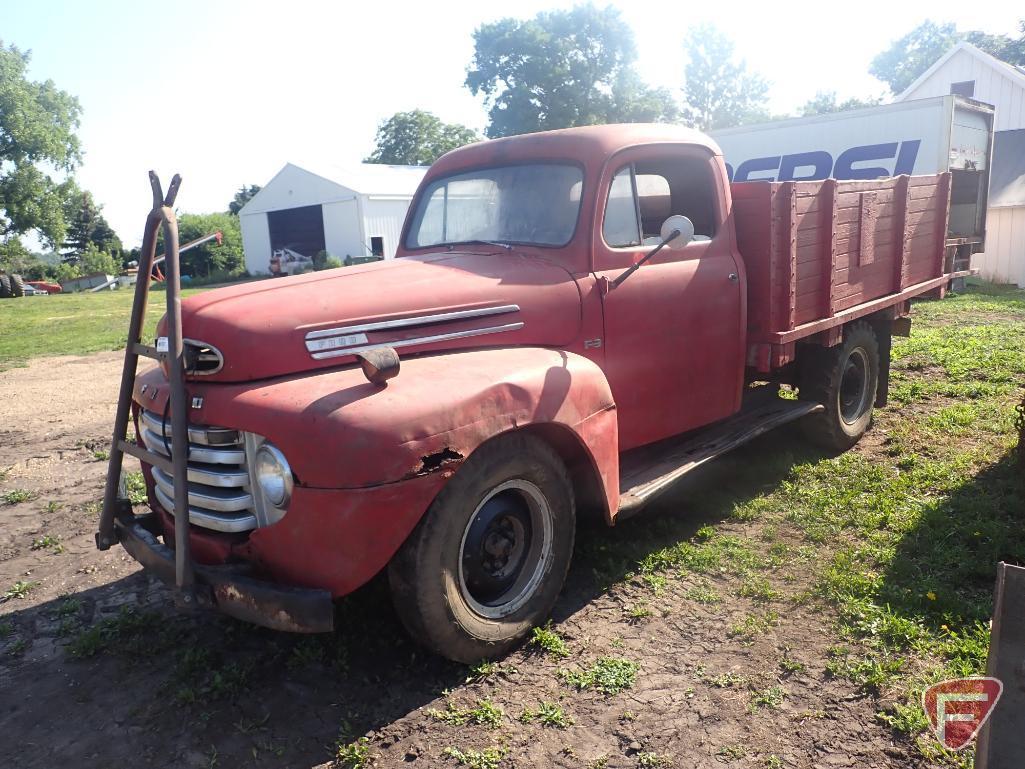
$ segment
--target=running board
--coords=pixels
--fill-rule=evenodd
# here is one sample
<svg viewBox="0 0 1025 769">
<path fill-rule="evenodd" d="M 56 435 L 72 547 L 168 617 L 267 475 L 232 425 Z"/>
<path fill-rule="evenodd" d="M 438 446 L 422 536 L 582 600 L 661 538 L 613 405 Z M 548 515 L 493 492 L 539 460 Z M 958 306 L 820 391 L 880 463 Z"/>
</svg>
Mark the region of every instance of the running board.
<svg viewBox="0 0 1025 769">
<path fill-rule="evenodd" d="M 777 399 L 767 404 L 744 410 L 708 428 L 627 452 L 621 459 L 619 517 L 624 517 L 635 512 L 686 474 L 707 462 L 779 426 L 825 409 L 821 404 L 804 401 Z"/>
</svg>

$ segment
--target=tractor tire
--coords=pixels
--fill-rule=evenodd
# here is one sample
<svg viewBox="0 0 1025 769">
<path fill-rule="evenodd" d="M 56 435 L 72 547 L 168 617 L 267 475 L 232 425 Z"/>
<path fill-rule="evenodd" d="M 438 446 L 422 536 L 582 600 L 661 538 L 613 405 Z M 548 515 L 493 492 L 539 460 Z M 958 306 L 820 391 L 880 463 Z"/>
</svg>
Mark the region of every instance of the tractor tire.
<svg viewBox="0 0 1025 769">
<path fill-rule="evenodd" d="M 798 395 L 800 399 L 821 403 L 825 410 L 802 419 L 802 428 L 809 439 L 829 451 L 842 452 L 856 444 L 871 424 L 879 377 L 879 343 L 872 326 L 860 320 L 845 327 L 842 343 L 832 348 L 812 347 L 804 352 Z"/>
<path fill-rule="evenodd" d="M 17 298 L 25 296 L 25 284 L 22 276 L 17 274 L 13 274 L 10 276 L 11 284 L 11 292 L 12 296 Z"/>
<path fill-rule="evenodd" d="M 11 298 L 12 296 L 12 285 L 10 275 L 3 274 L 5 275 L 0 275 L 0 299 Z"/>
<path fill-rule="evenodd" d="M 575 533 L 574 491 L 561 458 L 547 443 L 533 436 L 514 434 L 493 439 L 473 452 L 438 495 L 416 528 L 389 564 L 389 581 L 396 612 L 412 637 L 436 653 L 464 664 L 503 655 L 547 618 L 563 586 L 572 555 Z"/>
</svg>

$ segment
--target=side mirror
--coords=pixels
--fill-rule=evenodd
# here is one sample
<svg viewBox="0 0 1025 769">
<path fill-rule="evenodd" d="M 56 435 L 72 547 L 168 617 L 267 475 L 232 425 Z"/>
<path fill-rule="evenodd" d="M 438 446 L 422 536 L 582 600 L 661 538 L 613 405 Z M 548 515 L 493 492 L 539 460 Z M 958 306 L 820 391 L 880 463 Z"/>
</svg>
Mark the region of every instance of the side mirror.
<svg viewBox="0 0 1025 769">
<path fill-rule="evenodd" d="M 678 231 L 679 235 L 666 242 L 666 247 L 674 249 L 683 248 L 693 240 L 694 234 L 694 225 L 688 217 L 681 215 L 673 215 L 666 219 L 661 227 L 660 234 L 663 241 L 666 241 L 674 231 Z"/>
</svg>

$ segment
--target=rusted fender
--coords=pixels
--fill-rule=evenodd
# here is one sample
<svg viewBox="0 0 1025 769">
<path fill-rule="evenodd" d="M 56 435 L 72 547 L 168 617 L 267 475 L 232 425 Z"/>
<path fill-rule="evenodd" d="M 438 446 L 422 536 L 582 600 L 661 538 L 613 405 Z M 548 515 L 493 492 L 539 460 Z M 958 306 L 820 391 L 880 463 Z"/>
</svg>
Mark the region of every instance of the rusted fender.
<svg viewBox="0 0 1025 769">
<path fill-rule="evenodd" d="M 203 407 L 190 410 L 190 421 L 248 430 L 265 436 L 284 452 L 302 486 L 327 489 L 367 488 L 454 468 L 485 440 L 512 429 L 541 424 L 563 429 L 583 446 L 602 485 L 608 518 L 618 507 L 618 435 L 614 400 L 604 374 L 594 362 L 573 353 L 536 347 L 520 347 L 447 353 L 403 359 L 399 375 L 382 387 L 369 383 L 358 366 L 253 383 L 189 384 L 190 399 L 202 398 Z M 167 386 L 158 372 L 151 372 L 138 379 L 135 398 L 148 409 L 162 412 Z"/>
</svg>

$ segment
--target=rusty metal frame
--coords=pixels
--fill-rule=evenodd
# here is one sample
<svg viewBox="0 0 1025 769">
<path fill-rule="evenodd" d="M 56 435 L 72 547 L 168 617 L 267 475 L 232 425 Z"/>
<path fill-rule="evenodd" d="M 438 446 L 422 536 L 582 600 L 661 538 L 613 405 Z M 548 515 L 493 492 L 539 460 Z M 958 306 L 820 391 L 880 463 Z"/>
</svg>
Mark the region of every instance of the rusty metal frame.
<svg viewBox="0 0 1025 769">
<path fill-rule="evenodd" d="M 98 549 L 107 550 L 120 539 L 114 525 L 119 512 L 125 514 L 125 505 L 119 494 L 124 453 L 129 453 L 151 464 L 161 464 L 157 457 L 126 440 L 139 356 L 152 357 L 167 366 L 169 384 L 171 427 L 172 435 L 187 436 L 187 401 L 185 387 L 185 364 L 182 334 L 179 241 L 177 221 L 173 206 L 182 180 L 176 173 L 164 195 L 158 176 L 151 170 L 149 177 L 154 203 L 146 222 L 123 367 L 103 502 L 96 539 Z M 196 606 L 195 577 L 190 548 L 188 517 L 187 466 L 188 441 L 176 440 L 171 447 L 171 467 L 174 479 L 175 519 L 180 525 L 175 525 L 175 600 L 181 607 Z M 155 257 L 158 232 L 161 228 L 164 235 L 166 274 L 166 308 L 168 349 L 164 351 L 143 345 L 141 340 L 150 288 L 150 276 Z"/>
</svg>

